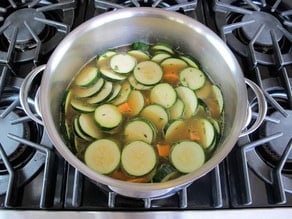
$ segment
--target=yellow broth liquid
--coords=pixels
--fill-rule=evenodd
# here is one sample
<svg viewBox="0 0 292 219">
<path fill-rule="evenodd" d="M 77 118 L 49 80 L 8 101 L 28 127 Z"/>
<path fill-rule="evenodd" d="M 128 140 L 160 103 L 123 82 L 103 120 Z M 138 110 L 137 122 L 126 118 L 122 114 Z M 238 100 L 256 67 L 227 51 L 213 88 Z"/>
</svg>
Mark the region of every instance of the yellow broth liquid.
<svg viewBox="0 0 292 219">
<path fill-rule="evenodd" d="M 175 133 L 170 139 L 171 142 L 167 142 L 164 137 L 165 129 L 157 130 L 155 142 L 151 143 L 157 152 L 158 160 L 157 168 L 163 163 L 169 163 L 168 154 L 159 154 L 157 147 L 168 147 L 175 142 L 192 138 L 191 134 L 195 133 L 195 137 L 192 139 L 200 144 L 204 144 L 203 139 L 199 136 L 204 136 L 204 129 L 198 121 L 202 118 L 210 119 L 214 120 L 222 132 L 223 116 L 220 112 L 216 98 L 210 86 L 213 84 L 206 74 L 206 81 L 203 87 L 195 91 L 200 103 L 196 113 L 190 118 L 185 120 L 186 126 Z M 67 107 L 66 114 L 62 113 L 60 121 L 64 131 L 64 137 L 67 141 L 71 150 L 78 158 L 84 162 L 84 153 L 88 145 L 97 139 L 92 139 L 92 141 L 87 141 L 77 136 L 74 132 L 73 124 L 74 118 L 81 113 L 71 107 Z M 112 139 L 118 143 L 121 149 L 128 143 L 125 139 L 123 131 L 125 126 L 133 117 L 130 112 L 123 112 L 123 121 L 120 126 L 110 131 L 103 131 L 102 138 Z M 121 167 L 120 167 L 108 176 L 110 176 L 117 179 L 139 183 L 150 182 L 155 173 L 156 169 L 155 169 L 145 176 L 137 177 L 130 176 L 123 171 Z M 181 85 L 179 81 L 174 79 L 178 78 L 179 72 L 185 67 L 178 65 L 170 65 L 163 68 L 164 75 L 160 83 L 165 82 L 171 84 L 174 88 Z M 149 96 L 151 89 L 147 90 L 140 90 L 144 96 L 145 106 L 150 104 Z M 66 90 L 73 90 L 71 98 L 74 98 L 74 92 L 79 89 L 74 83 L 74 78 Z M 205 150 L 206 156 L 206 160 L 211 156 L 216 147 L 216 146 L 209 149 Z M 85 67 L 90 65 L 97 66 L 97 59 L 94 58 L 84 66 Z M 130 48 L 124 47 L 116 49 L 116 51 L 121 51 L 125 52 Z M 99 65 L 109 65 L 108 60 L 99 63 Z M 220 131 L 216 133 L 216 139 L 219 139 Z M 138 62 L 144 60 L 140 57 L 136 57 Z M 182 174 L 178 173 L 175 177 L 179 177 Z M 135 118 L 139 118 L 139 115 L 136 115 Z M 60 112 L 64 112 L 63 108 Z M 113 82 L 116 83 L 123 83 L 121 82 Z"/>
</svg>

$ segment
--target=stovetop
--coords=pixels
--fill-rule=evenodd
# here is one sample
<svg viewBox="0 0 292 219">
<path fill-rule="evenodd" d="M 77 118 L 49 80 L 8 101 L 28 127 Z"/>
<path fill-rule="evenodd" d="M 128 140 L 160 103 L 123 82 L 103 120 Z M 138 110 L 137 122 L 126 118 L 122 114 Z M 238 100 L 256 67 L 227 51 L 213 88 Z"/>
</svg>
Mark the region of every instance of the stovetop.
<svg viewBox="0 0 292 219">
<path fill-rule="evenodd" d="M 14 0 L 0 3 L 0 156 L 0 210 L 21 210 L 79 211 L 175 211 L 194 210 L 271 209 L 275 208 L 286 209 L 292 207 L 292 93 L 291 88 L 292 78 L 292 1 L 248 0 L 114 0 L 109 1 L 95 0 L 60 0 L 44 1 L 40 0 L 22 1 Z M 256 82 L 263 91 L 268 104 L 268 112 L 262 125 L 253 133 L 240 138 L 229 156 L 212 171 L 180 191 L 158 199 L 133 199 L 121 196 L 90 180 L 66 162 L 58 153 L 50 142 L 42 125 L 33 121 L 25 114 L 19 102 L 19 89 L 24 77 L 36 66 L 46 63 L 55 47 L 74 28 L 94 16 L 125 7 L 156 7 L 174 11 L 187 15 L 206 25 L 220 36 L 232 50 L 236 56 L 246 77 Z M 247 87 L 252 115 L 251 123 L 258 117 L 258 104 L 253 92 Z M 28 101 L 31 107 L 36 111 L 35 106 L 38 86 L 37 82 Z"/>
</svg>

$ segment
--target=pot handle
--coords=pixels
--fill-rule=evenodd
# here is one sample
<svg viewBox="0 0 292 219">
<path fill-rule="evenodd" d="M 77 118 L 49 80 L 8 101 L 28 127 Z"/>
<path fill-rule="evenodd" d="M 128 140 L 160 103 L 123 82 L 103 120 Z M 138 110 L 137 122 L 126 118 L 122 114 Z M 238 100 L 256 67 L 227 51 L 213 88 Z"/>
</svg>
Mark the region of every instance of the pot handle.
<svg viewBox="0 0 292 219">
<path fill-rule="evenodd" d="M 252 115 L 252 111 L 250 107 L 249 106 L 247 110 L 248 112 L 247 123 L 243 129 L 239 137 L 242 137 L 250 134 L 256 130 L 257 130 L 264 120 L 265 117 L 267 113 L 267 102 L 266 102 L 264 94 L 259 86 L 255 83 L 249 79 L 245 78 L 245 82 L 253 91 L 255 93 L 258 105 L 258 115 L 254 123 L 253 124 L 250 128 L 245 128 L 249 125 Z"/>
<path fill-rule="evenodd" d="M 46 69 L 46 65 L 40 65 L 32 70 L 24 79 L 20 88 L 19 99 L 20 97 L 20 103 L 24 111 L 31 119 L 40 124 L 43 125 L 43 122 L 41 118 L 39 107 L 39 100 L 38 96 L 39 92 L 38 91 L 34 100 L 37 114 L 33 113 L 28 103 L 29 94 L 28 96 L 28 94 L 32 85 L 33 82 L 36 76 Z"/>
</svg>

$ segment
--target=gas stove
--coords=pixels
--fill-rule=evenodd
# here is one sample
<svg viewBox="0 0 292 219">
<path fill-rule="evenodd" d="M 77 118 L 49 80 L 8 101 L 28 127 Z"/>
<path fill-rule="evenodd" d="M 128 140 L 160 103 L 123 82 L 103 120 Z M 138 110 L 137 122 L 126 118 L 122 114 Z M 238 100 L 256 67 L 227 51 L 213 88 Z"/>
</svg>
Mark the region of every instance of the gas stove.
<svg viewBox="0 0 292 219">
<path fill-rule="evenodd" d="M 163 211 L 167 217 L 174 212 L 175 218 L 192 216 L 198 213 L 202 214 L 215 212 L 222 217 L 239 210 L 245 210 L 239 214 L 246 217 L 252 209 L 264 215 L 271 215 L 271 209 L 279 209 L 283 217 L 292 212 L 292 67 L 292 2 L 288 0 L 206 0 L 113 0 L 109 1 L 97 0 L 54 0 L 50 1 L 36 0 L 16 0 L 0 2 L 0 126 L 2 130 L 0 134 L 0 215 L 15 217 L 26 212 L 28 216 L 57 212 L 65 217 L 77 217 L 76 211 L 89 215 L 96 214 L 101 217 L 120 217 L 130 212 L 134 215 L 144 217 L 161 216 Z M 246 77 L 257 83 L 264 93 L 268 106 L 268 111 L 263 123 L 256 131 L 240 138 L 227 158 L 209 173 L 178 192 L 153 199 L 135 199 L 122 196 L 111 191 L 106 186 L 94 183 L 65 161 L 54 148 L 49 139 L 43 126 L 29 118 L 21 107 L 19 99 L 19 91 L 23 80 L 32 69 L 47 62 L 55 47 L 73 29 L 90 18 L 114 10 L 127 7 L 155 7 L 184 14 L 206 25 L 221 37 L 236 55 Z M 251 112 L 251 126 L 258 116 L 258 103 L 254 93 L 248 89 Z M 33 111 L 37 112 L 36 102 L 40 77 L 32 90 L 28 102 Z"/>
</svg>

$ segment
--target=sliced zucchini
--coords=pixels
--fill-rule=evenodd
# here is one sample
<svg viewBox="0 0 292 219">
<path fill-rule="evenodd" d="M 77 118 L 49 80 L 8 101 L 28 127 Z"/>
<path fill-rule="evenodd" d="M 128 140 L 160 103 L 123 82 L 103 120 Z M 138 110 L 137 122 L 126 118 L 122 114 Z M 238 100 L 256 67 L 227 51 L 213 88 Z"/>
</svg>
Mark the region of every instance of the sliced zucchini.
<svg viewBox="0 0 292 219">
<path fill-rule="evenodd" d="M 129 104 L 130 110 L 131 111 L 127 112 L 127 115 L 134 116 L 138 115 L 140 113 L 143 108 L 145 104 L 145 102 L 143 94 L 142 95 L 141 91 L 136 90 L 132 90 L 128 97 L 127 103 Z"/>
<path fill-rule="evenodd" d="M 204 86 L 206 79 L 206 77 L 204 73 L 200 70 L 196 68 L 192 67 L 189 67 L 184 69 L 180 72 L 179 77 L 181 84 L 185 86 L 191 88 L 189 89 L 195 90 L 199 89 Z"/>
<path fill-rule="evenodd" d="M 126 79 L 127 77 L 127 75 L 119 73 L 116 72 L 111 69 L 111 68 L 107 66 L 104 66 L 100 67 L 100 72 L 102 77 L 107 80 L 110 81 L 114 82 L 118 82 Z"/>
<path fill-rule="evenodd" d="M 156 173 L 153 178 L 153 182 L 165 182 L 178 177 L 180 175 L 178 171 L 171 165 L 167 163 L 163 163 L 158 169 L 156 172 Z"/>
<path fill-rule="evenodd" d="M 120 163 L 121 153 L 119 147 L 116 142 L 113 141 L 108 139 L 101 139 L 93 142 L 88 146 L 85 152 L 84 157 L 84 158 L 86 165 L 95 171 L 102 174 L 109 174 L 116 170 Z"/>
<path fill-rule="evenodd" d="M 97 66 L 100 67 L 106 65 L 107 65 L 107 60 L 108 62 L 109 58 L 117 54 L 115 51 L 107 50 L 109 51 L 105 51 L 104 53 L 97 57 Z"/>
<path fill-rule="evenodd" d="M 83 88 L 85 87 L 75 86 L 72 89 L 72 90 L 75 96 L 80 97 L 88 97 L 92 96 L 98 92 L 100 91 L 103 86 L 105 82 L 106 81 L 102 78 L 99 78 L 96 82 L 96 83 L 89 87 Z"/>
<path fill-rule="evenodd" d="M 195 118 L 190 121 L 190 126 L 189 124 L 188 131 L 190 136 L 197 136 L 196 139 L 196 140 L 202 147 L 206 149 L 206 148 L 210 147 L 216 136 L 216 132 L 214 127 L 210 121 L 204 118 Z"/>
<path fill-rule="evenodd" d="M 167 143 L 172 144 L 180 140 L 181 139 L 189 139 L 189 137 L 187 131 L 187 126 L 184 120 L 180 119 L 179 120 L 175 120 L 173 121 L 166 127 L 165 132 L 165 139 Z"/>
<path fill-rule="evenodd" d="M 66 115 L 69 109 L 72 96 L 72 90 L 70 89 L 65 92 L 64 109 L 64 114 Z"/>
<path fill-rule="evenodd" d="M 144 85 L 153 85 L 158 83 L 162 79 L 163 73 L 163 72 L 160 66 L 156 62 L 150 61 L 146 61 L 138 63 L 134 69 L 133 75 L 138 82 Z"/>
<path fill-rule="evenodd" d="M 174 54 L 174 50 L 173 50 L 171 45 L 168 44 L 163 42 L 158 42 L 160 43 L 157 43 L 151 47 L 152 50 L 157 51 L 162 51 L 167 52 L 171 54 Z"/>
<path fill-rule="evenodd" d="M 81 129 L 79 124 L 78 117 L 75 117 L 73 123 L 74 133 L 79 137 L 86 141 L 92 141 L 92 138 L 84 133 Z"/>
<path fill-rule="evenodd" d="M 150 99 L 151 103 L 158 104 L 166 108 L 169 108 L 173 106 L 176 101 L 177 97 L 176 91 L 175 90 L 170 84 L 166 83 L 161 83 L 159 84 L 154 86 L 151 90 L 150 95 Z"/>
<path fill-rule="evenodd" d="M 97 126 L 96 122 L 94 121 L 93 114 L 83 113 L 78 117 L 79 126 L 80 128 L 83 132 L 84 133 L 89 136 L 96 139 L 100 139 L 102 137 L 102 133 L 101 129 Z"/>
<path fill-rule="evenodd" d="M 117 83 L 114 83 L 113 86 L 113 90 L 111 95 L 108 99 L 107 101 L 109 102 L 115 99 L 119 94 L 122 88 L 121 84 Z"/>
<path fill-rule="evenodd" d="M 130 50 L 129 52 L 128 50 L 128 54 L 134 57 L 137 61 L 137 63 L 144 61 L 151 59 L 150 58 L 146 53 L 140 50 Z"/>
<path fill-rule="evenodd" d="M 94 111 L 96 107 L 93 105 L 88 103 L 83 99 L 78 98 L 74 97 L 75 98 L 72 98 L 70 103 L 73 108 L 78 111 L 87 113 L 92 112 Z"/>
<path fill-rule="evenodd" d="M 212 88 L 213 94 L 215 98 L 215 102 L 218 106 L 219 112 L 221 114 L 223 110 L 223 105 L 224 105 L 223 101 L 223 97 L 222 93 L 220 89 L 217 85 L 212 85 Z"/>
<path fill-rule="evenodd" d="M 100 76 L 100 73 L 97 67 L 92 66 L 88 66 L 84 68 L 76 75 L 75 80 L 74 80 L 76 85 L 83 87 L 89 87 L 93 85 L 97 81 Z"/>
<path fill-rule="evenodd" d="M 126 74 L 133 70 L 136 64 L 137 60 L 132 56 L 126 53 L 120 53 L 115 55 L 110 58 L 110 66 L 113 71 L 123 74 Z"/>
<path fill-rule="evenodd" d="M 132 120 L 126 124 L 124 131 L 125 140 L 126 142 L 130 142 L 140 140 L 150 144 L 155 140 L 156 136 L 156 130 L 152 123 L 148 120 L 140 118 L 138 119 L 136 119 Z"/>
<path fill-rule="evenodd" d="M 176 102 L 174 104 L 170 109 L 169 107 L 169 114 L 170 120 L 175 120 L 181 118 L 182 118 L 182 117 L 184 113 L 185 106 L 182 100 L 178 98 L 177 98 Z"/>
<path fill-rule="evenodd" d="M 198 103 L 198 100 L 196 94 L 190 88 L 182 86 L 180 86 L 175 89 L 179 98 L 182 100 L 185 106 L 184 116 L 182 116 L 186 119 L 187 119 L 193 116 L 196 111 Z"/>
<path fill-rule="evenodd" d="M 157 63 L 159 63 L 166 59 L 171 57 L 171 54 L 170 54 L 166 52 L 158 52 L 150 59 L 153 61 Z"/>
<path fill-rule="evenodd" d="M 170 160 L 174 167 L 180 172 L 185 173 L 189 173 L 194 171 L 201 167 L 204 164 L 205 160 L 205 155 L 204 151 L 201 146 L 197 143 L 193 141 L 183 141 L 177 143 L 173 145 L 170 154 Z"/>
<path fill-rule="evenodd" d="M 141 141 L 135 141 L 126 145 L 122 151 L 121 158 L 121 164 L 124 171 L 128 174 L 132 176 L 142 176 L 147 174 L 151 172 L 155 167 L 157 163 L 157 156 L 153 146 L 145 142 Z"/>
<path fill-rule="evenodd" d="M 94 114 L 94 118 L 97 123 L 101 128 L 106 130 L 110 130 L 119 126 L 122 122 L 123 118 L 121 113 L 115 105 L 109 104 L 102 104 L 95 109 Z"/>
<path fill-rule="evenodd" d="M 160 65 L 161 65 L 162 68 L 165 75 L 172 74 L 176 74 L 178 75 L 180 71 L 187 67 L 188 67 L 187 63 L 181 59 L 172 57 L 170 58 L 168 58 L 162 61 Z"/>
<path fill-rule="evenodd" d="M 143 109 L 140 114 L 143 118 L 145 118 L 151 121 L 156 127 L 159 132 L 163 131 L 163 129 L 168 122 L 169 118 L 166 109 L 159 105 L 155 104 L 151 104 L 149 105 L 148 105 L 144 108 Z"/>
<path fill-rule="evenodd" d="M 130 83 L 126 80 L 122 82 L 121 87 L 122 85 L 121 90 L 118 95 L 112 102 L 112 104 L 117 105 L 119 105 L 125 102 L 126 101 L 127 101 L 129 95 L 132 89 Z"/>
<path fill-rule="evenodd" d="M 93 96 L 86 99 L 86 101 L 90 104 L 97 104 L 102 102 L 108 99 L 111 95 L 113 91 L 113 83 L 108 81 L 106 81 L 103 87 L 98 93 Z"/>
<path fill-rule="evenodd" d="M 190 57 L 182 55 L 179 57 L 179 58 L 183 60 L 190 66 L 195 68 L 199 68 L 198 64 Z"/>
<path fill-rule="evenodd" d="M 132 87 L 137 90 L 148 90 L 152 88 L 153 86 L 150 85 L 146 86 L 148 85 L 144 85 L 140 83 L 135 79 L 133 75 L 130 75 L 128 78 L 128 80 Z"/>
</svg>

